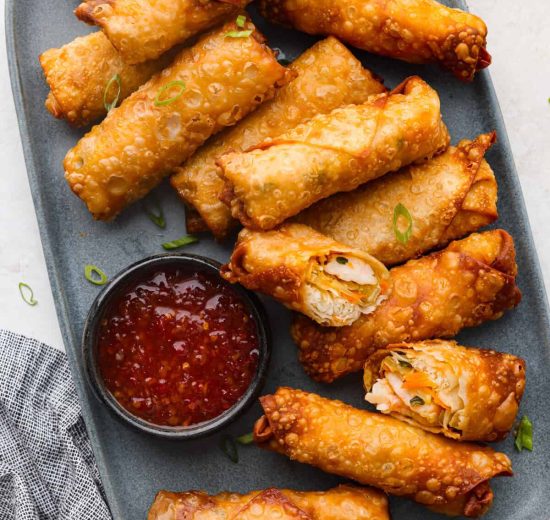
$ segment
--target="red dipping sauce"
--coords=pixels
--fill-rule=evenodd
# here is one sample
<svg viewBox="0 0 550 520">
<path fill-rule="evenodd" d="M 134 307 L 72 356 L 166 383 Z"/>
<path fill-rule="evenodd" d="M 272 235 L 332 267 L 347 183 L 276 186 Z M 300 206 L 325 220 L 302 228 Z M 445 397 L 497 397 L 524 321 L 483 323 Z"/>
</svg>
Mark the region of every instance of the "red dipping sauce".
<svg viewBox="0 0 550 520">
<path fill-rule="evenodd" d="M 107 388 L 124 408 L 134 415 L 157 425 L 175 426 L 188 426 L 214 418 L 233 406 L 246 391 L 257 370 L 259 358 L 259 338 L 253 317 L 240 295 L 224 282 L 213 275 L 204 272 L 196 273 L 180 268 L 161 268 L 128 288 L 110 307 L 100 325 L 98 350 L 99 368 Z"/>
</svg>

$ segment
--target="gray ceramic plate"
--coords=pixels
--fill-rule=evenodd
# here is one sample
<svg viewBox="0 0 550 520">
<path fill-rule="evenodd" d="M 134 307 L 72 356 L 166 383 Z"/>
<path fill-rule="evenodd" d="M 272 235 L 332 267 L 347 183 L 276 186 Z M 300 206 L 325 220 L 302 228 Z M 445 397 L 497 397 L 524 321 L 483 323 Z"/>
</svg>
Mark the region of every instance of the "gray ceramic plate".
<svg viewBox="0 0 550 520">
<path fill-rule="evenodd" d="M 47 93 L 37 58 L 42 51 L 65 43 L 90 30 L 71 14 L 77 0 L 7 0 L 6 22 L 10 70 L 23 145 L 51 283 L 67 351 L 100 471 L 115 519 L 142 519 L 158 489 L 184 490 L 194 488 L 215 492 L 226 490 L 244 491 L 271 486 L 323 489 L 338 483 L 337 478 L 251 446 L 240 450 L 240 463 L 232 464 L 218 448 L 219 436 L 199 441 L 175 443 L 146 436 L 118 422 L 105 407 L 96 400 L 84 382 L 80 341 L 85 315 L 98 290 L 83 279 L 83 265 L 94 262 L 111 275 L 143 257 L 161 252 L 160 243 L 184 234 L 184 209 L 167 184 L 156 190 L 168 217 L 168 228 L 160 234 L 136 203 L 112 224 L 94 222 L 82 203 L 71 193 L 64 180 L 60 161 L 82 134 L 53 119 L 42 106 Z M 459 339 L 467 344 L 500 349 L 520 355 L 527 360 L 527 387 L 521 411 L 533 419 L 535 431 L 535 452 L 514 453 L 512 438 L 496 447 L 512 456 L 516 477 L 494 480 L 495 502 L 487 520 L 538 520 L 548 517 L 547 500 L 550 493 L 548 470 L 550 463 L 550 417 L 547 402 L 550 391 L 550 330 L 545 292 L 506 133 L 488 72 L 481 72 L 474 83 L 465 86 L 437 68 L 409 65 L 360 53 L 366 65 L 382 76 L 390 87 L 396 85 L 406 76 L 418 72 L 440 92 L 445 119 L 455 142 L 495 128 L 500 138 L 488 155 L 499 181 L 500 226 L 511 232 L 516 241 L 520 271 L 519 284 L 525 295 L 520 307 L 502 319 L 462 334 Z M 296 358 L 296 349 L 289 336 L 290 313 L 270 301 L 265 301 L 274 332 L 274 353 L 265 392 L 270 392 L 282 384 L 306 389 L 362 407 L 362 386 L 358 374 L 332 386 L 319 386 L 304 375 Z M 304 35 L 259 23 L 273 45 L 281 48 L 292 59 L 315 40 Z M 417 505 L 398 499 L 390 501 L 395 520 L 438 518 Z M 199 244 L 188 247 L 188 252 L 207 255 L 222 261 L 228 258 L 231 244 L 219 245 L 205 235 Z M 238 434 L 249 431 L 260 411 L 257 404 L 228 432 Z"/>
</svg>

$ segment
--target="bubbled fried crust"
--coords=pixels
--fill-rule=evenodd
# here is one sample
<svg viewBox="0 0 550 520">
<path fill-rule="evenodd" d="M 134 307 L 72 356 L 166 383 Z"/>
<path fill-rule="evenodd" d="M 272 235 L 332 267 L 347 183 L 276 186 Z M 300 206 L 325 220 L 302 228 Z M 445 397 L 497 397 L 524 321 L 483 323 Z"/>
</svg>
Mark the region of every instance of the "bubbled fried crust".
<svg viewBox="0 0 550 520">
<path fill-rule="evenodd" d="M 383 376 L 380 367 L 383 361 L 392 351 L 426 353 L 439 360 L 444 360 L 447 366 L 452 369 L 460 384 L 459 394 L 464 402 L 463 417 L 460 430 L 452 428 L 430 427 L 422 423 L 417 423 L 414 418 L 391 413 L 396 417 L 409 423 L 414 424 L 434 433 L 441 433 L 450 438 L 471 441 L 489 442 L 503 440 L 512 429 L 525 386 L 525 361 L 515 356 L 491 350 L 460 346 L 455 341 L 435 340 L 393 344 L 384 349 L 379 350 L 369 357 L 365 365 L 364 381 L 366 390 L 370 391 L 378 379 Z M 445 373 L 439 373 L 439 377 L 444 379 Z"/>
<path fill-rule="evenodd" d="M 244 495 L 233 493 L 222 493 L 212 496 L 200 491 L 177 493 L 162 491 L 158 493 L 148 515 L 148 520 L 192 520 L 203 515 L 221 517 L 227 520 L 245 520 L 249 518 L 281 520 L 348 520 L 352 517 L 356 520 L 389 520 L 387 500 L 383 493 L 372 489 L 346 485 L 342 485 L 327 491 L 315 492 L 307 492 L 270 488 L 263 491 L 254 491 Z"/>
<path fill-rule="evenodd" d="M 394 265 L 414 258 L 432 249 L 444 247 L 452 240 L 461 238 L 494 221 L 497 217 L 497 188 L 495 176 L 483 156 L 495 140 L 495 132 L 479 135 L 474 141 L 463 141 L 428 161 L 408 166 L 358 188 L 350 193 L 339 193 L 318 202 L 292 219 L 302 223 L 349 246 L 364 250 L 387 265 Z M 394 208 L 400 203 L 407 208 L 413 219 L 412 231 L 406 243 L 396 241 L 393 220 Z"/>
<path fill-rule="evenodd" d="M 479 17 L 463 11 L 446 7 L 433 0 L 261 0 L 259 8 L 262 15 L 271 21 L 287 25 L 311 34 L 331 34 L 350 44 L 367 51 L 415 63 L 427 63 L 436 62 L 448 69 L 460 80 L 471 81 L 477 70 L 487 67 L 491 62 L 491 57 L 486 49 L 487 27 Z"/>
<path fill-rule="evenodd" d="M 265 415 L 254 426 L 255 441 L 262 447 L 286 455 L 292 459 L 315 466 L 324 471 L 355 480 L 362 484 L 376 486 L 391 494 L 407 497 L 430 507 L 452 509 L 459 505 L 463 515 L 478 516 L 489 507 L 492 497 L 487 492 L 487 482 L 495 476 L 512 474 L 511 463 L 507 456 L 489 448 L 467 443 L 459 443 L 424 431 L 387 416 L 353 408 L 339 401 L 326 399 L 314 394 L 284 387 L 278 389 L 275 394 L 260 398 Z"/>
<path fill-rule="evenodd" d="M 102 220 L 112 219 L 127 205 L 145 195 L 176 167 L 189 157 L 211 135 L 235 123 L 275 94 L 276 89 L 286 81 L 286 69 L 278 63 L 274 54 L 263 42 L 263 36 L 256 31 L 246 38 L 226 38 L 226 32 L 241 29 L 232 21 L 200 39 L 197 44 L 180 52 L 170 67 L 156 75 L 109 114 L 101 124 L 96 126 L 69 151 L 64 162 L 66 180 L 73 191 L 84 201 L 95 218 Z M 156 103 L 157 99 L 170 100 L 172 95 L 174 101 L 165 105 Z M 171 83 L 175 85 L 173 91 L 162 92 Z M 247 21 L 247 27 L 253 31 L 254 25 Z M 185 88 L 181 88 L 181 79 L 185 78 Z"/>
<path fill-rule="evenodd" d="M 353 325 L 339 329 L 319 327 L 313 322 L 299 315 L 295 316 L 291 329 L 292 337 L 299 347 L 299 358 L 306 372 L 317 381 L 330 382 L 348 373 L 361 370 L 368 356 L 380 348 L 395 343 L 454 336 L 463 328 L 476 326 L 486 321 L 500 318 L 505 311 L 517 306 L 522 296 L 515 282 L 517 270 L 513 238 L 502 229 L 481 233 L 473 234 L 463 240 L 452 242 L 447 248 L 390 270 L 390 295 L 372 314 L 361 316 Z"/>
</svg>

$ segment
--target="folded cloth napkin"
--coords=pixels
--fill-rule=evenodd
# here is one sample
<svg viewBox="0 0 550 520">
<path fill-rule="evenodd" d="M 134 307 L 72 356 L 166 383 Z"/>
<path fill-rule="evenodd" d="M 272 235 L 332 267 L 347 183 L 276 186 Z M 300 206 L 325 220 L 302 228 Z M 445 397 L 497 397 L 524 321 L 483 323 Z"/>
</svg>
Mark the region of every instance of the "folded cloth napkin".
<svg viewBox="0 0 550 520">
<path fill-rule="evenodd" d="M 0 330 L 0 520 L 110 520 L 111 516 L 105 500 L 100 479 L 82 417 L 78 399 L 68 366 L 65 354 L 39 342 L 7 331 Z"/>
</svg>

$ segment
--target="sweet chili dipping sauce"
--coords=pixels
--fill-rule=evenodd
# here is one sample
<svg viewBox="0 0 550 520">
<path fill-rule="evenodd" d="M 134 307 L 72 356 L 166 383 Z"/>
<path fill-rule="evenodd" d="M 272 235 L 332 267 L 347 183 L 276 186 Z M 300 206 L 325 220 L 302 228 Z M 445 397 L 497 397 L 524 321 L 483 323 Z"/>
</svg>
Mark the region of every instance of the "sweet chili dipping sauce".
<svg viewBox="0 0 550 520">
<path fill-rule="evenodd" d="M 257 369 L 259 356 L 259 340 L 254 320 L 239 294 L 224 282 L 209 273 L 196 273 L 180 268 L 161 268 L 128 288 L 110 308 L 100 325 L 99 344 L 99 369 L 107 387 L 120 404 L 131 413 L 157 425 L 187 426 L 214 418 L 235 404 L 247 389 Z"/>
</svg>

